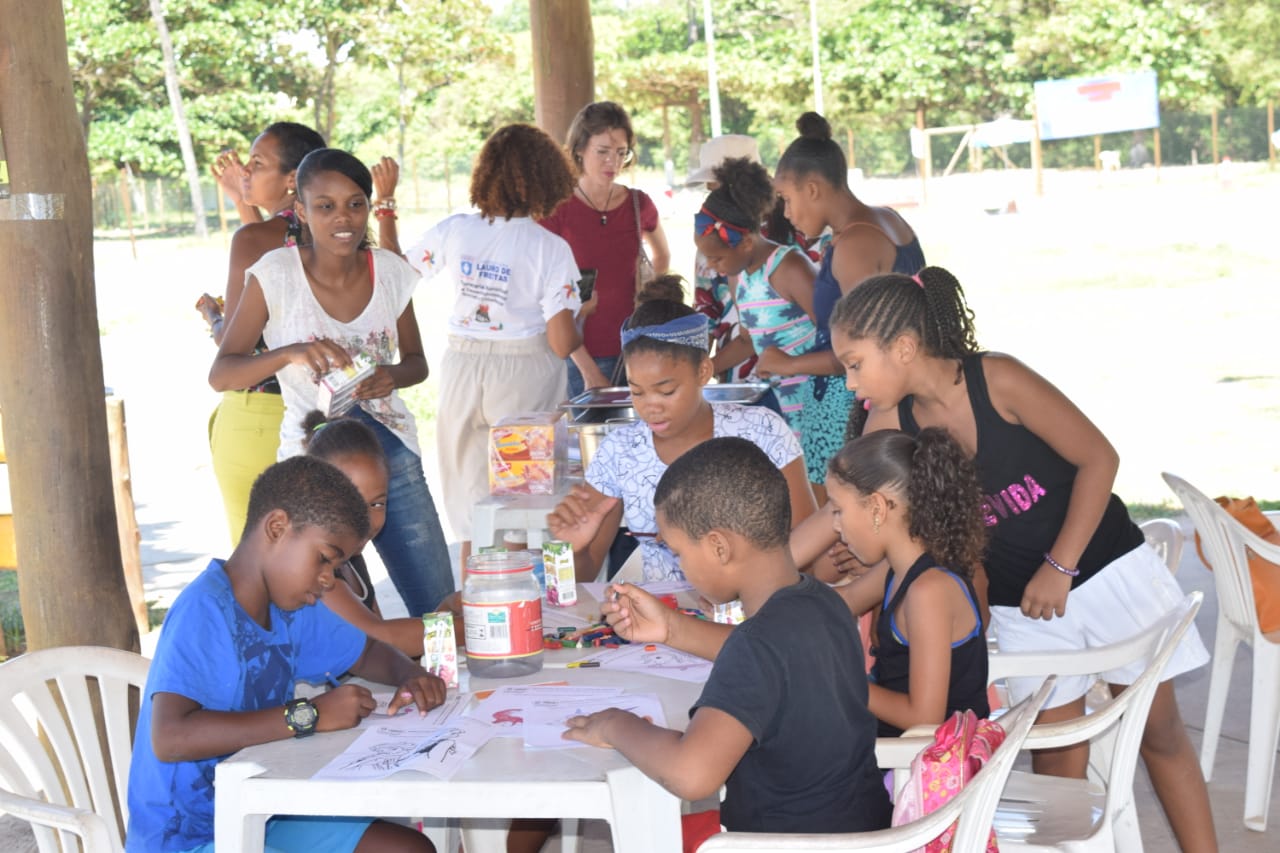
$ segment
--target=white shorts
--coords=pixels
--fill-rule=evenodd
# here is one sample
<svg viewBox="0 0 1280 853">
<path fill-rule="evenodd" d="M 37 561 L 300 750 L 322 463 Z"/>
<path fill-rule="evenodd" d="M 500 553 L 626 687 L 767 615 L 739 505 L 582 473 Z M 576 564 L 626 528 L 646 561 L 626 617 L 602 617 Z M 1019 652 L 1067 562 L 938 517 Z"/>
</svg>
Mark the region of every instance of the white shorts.
<svg viewBox="0 0 1280 853">
<path fill-rule="evenodd" d="M 1127 640 L 1162 618 L 1186 596 L 1154 549 L 1144 544 L 1114 560 L 1081 586 L 1069 593 L 1064 616 L 1047 621 L 1025 617 L 1018 607 L 991 606 L 991 622 L 1002 652 L 1073 652 Z M 1210 656 L 1192 624 L 1170 659 L 1160 680 L 1167 680 L 1206 664 Z M 1046 707 L 1051 708 L 1065 705 L 1085 695 L 1096 677 L 1084 676 L 1060 676 Z M 1109 684 L 1132 685 L 1148 665 L 1146 657 L 1121 668 L 1097 674 Z M 1033 677 L 1008 678 L 1010 704 L 1016 704 L 1036 691 L 1043 679 Z"/>
<path fill-rule="evenodd" d="M 488 428 L 499 419 L 516 414 L 553 410 L 565 399 L 567 376 L 565 362 L 552 352 L 544 334 L 522 339 L 487 341 L 451 336 L 442 361 L 440 395 L 437 408 L 437 449 L 445 508 L 454 536 L 467 541 L 471 538 L 471 515 L 474 505 L 489 494 L 488 475 Z"/>
</svg>

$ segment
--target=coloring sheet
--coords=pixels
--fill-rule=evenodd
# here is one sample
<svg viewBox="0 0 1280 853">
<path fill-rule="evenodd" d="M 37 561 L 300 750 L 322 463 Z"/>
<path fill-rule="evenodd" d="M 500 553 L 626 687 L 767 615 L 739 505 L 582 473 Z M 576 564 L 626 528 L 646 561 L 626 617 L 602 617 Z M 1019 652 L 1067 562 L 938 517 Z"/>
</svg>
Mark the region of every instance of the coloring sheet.
<svg viewBox="0 0 1280 853">
<path fill-rule="evenodd" d="M 409 717 L 421 724 L 442 725 L 460 715 L 470 700 L 470 695 L 454 691 L 449 694 L 441 705 L 428 711 L 425 717 L 418 717 L 416 705 L 411 704 L 397 711 L 397 717 Z M 377 704 L 370 717 L 385 717 L 391 702 L 395 695 L 395 691 L 373 693 L 373 698 Z"/>
<path fill-rule="evenodd" d="M 655 596 L 673 594 L 694 589 L 686 580 L 667 580 L 639 583 L 635 585 Z M 606 600 L 611 583 L 605 582 L 585 582 L 577 584 L 579 588 L 585 590 L 598 601 L 602 602 Z"/>
<path fill-rule="evenodd" d="M 384 718 L 365 724 L 363 733 L 339 755 L 317 773 L 313 778 L 350 780 L 383 778 L 405 768 L 420 771 L 443 780 L 450 778 L 462 764 L 493 736 L 490 727 L 476 720 L 459 717 L 444 725 L 433 725 L 421 722 L 422 718 L 411 715 L 388 720 Z"/>
<path fill-rule="evenodd" d="M 610 648 L 589 657 L 588 660 L 599 661 L 600 668 L 646 674 L 694 683 L 706 682 L 712 668 L 712 662 L 662 644 L 631 643 L 627 645 Z"/>
<path fill-rule="evenodd" d="M 523 735 L 523 723 L 527 706 L 535 701 L 552 702 L 572 701 L 603 698 L 622 694 L 622 688 L 560 685 L 511 685 L 497 688 L 467 711 L 466 716 L 482 721 L 492 727 L 494 737 L 519 737 Z"/>
<path fill-rule="evenodd" d="M 611 697 L 585 697 L 570 701 L 557 701 L 545 699 L 535 699 L 526 707 L 523 730 L 526 749 L 561 749 L 584 747 L 588 745 L 574 741 L 566 740 L 561 736 L 567 727 L 566 721 L 571 717 L 590 714 L 610 708 L 616 708 L 633 713 L 659 726 L 665 727 L 666 723 L 660 700 L 653 694 L 638 693 L 634 694 L 622 694 Z"/>
</svg>

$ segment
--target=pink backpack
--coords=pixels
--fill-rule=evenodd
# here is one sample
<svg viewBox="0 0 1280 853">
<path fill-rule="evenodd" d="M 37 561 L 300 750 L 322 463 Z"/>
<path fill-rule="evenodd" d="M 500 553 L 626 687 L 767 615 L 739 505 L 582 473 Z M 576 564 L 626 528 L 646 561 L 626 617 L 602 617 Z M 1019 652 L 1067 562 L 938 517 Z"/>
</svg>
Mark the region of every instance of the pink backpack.
<svg viewBox="0 0 1280 853">
<path fill-rule="evenodd" d="M 986 719 L 978 719 L 972 710 L 955 713 L 936 729 L 934 743 L 923 750 L 912 762 L 909 778 L 895 805 L 892 824 L 896 826 L 908 823 L 936 810 L 957 794 L 989 759 L 1005 738 L 1005 732 L 999 724 Z M 955 827 L 953 823 L 938 837 L 916 853 L 950 853 Z M 987 843 L 987 853 L 998 853 L 996 837 L 993 830 Z"/>
</svg>

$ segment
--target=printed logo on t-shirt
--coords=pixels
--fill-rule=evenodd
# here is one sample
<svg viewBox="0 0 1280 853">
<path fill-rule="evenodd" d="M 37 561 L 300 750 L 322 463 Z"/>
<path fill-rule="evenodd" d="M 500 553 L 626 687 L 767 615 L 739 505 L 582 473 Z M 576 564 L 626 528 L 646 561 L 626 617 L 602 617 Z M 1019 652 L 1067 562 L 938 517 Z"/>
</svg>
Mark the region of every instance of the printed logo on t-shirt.
<svg viewBox="0 0 1280 853">
<path fill-rule="evenodd" d="M 983 495 L 982 512 L 986 526 L 990 527 L 998 525 L 1002 519 L 1008 519 L 1011 515 L 1016 516 L 1032 508 L 1047 492 L 1030 474 L 1024 475 L 1022 483 L 1013 483 L 996 493 Z"/>
</svg>

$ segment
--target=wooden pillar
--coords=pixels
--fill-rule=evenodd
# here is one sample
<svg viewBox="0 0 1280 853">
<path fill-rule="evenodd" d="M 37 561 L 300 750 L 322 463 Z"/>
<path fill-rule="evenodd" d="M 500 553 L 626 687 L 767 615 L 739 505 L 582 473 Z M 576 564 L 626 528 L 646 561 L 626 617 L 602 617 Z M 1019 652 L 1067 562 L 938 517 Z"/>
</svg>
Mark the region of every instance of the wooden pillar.
<svg viewBox="0 0 1280 853">
<path fill-rule="evenodd" d="M 89 644 L 136 650 L 139 638 L 125 586 L 116 523 L 103 394 L 103 375 L 93 275 L 91 191 L 84 135 L 78 119 L 69 72 L 62 4 L 53 0 L 0 0 L 0 127 L 4 137 L 12 197 L 0 206 L 0 361 L 0 405 L 14 510 L 14 531 L 21 570 L 20 601 L 30 649 Z"/>
<path fill-rule="evenodd" d="M 1033 96 L 1032 104 L 1033 114 L 1033 138 L 1031 142 L 1031 163 L 1034 175 L 1034 187 L 1036 196 L 1043 196 L 1043 166 L 1041 140 L 1038 118 L 1038 107 Z"/>
<path fill-rule="evenodd" d="M 1095 171 L 1101 171 L 1102 166 L 1101 161 L 1101 139 L 1100 135 L 1093 135 L 1094 151 Z"/>
<path fill-rule="evenodd" d="M 133 495 L 123 399 L 111 395 L 106 401 L 108 438 L 113 477 L 113 493 L 125 583 L 135 621 L 140 634 L 149 632 L 149 616 L 145 599 L 143 569 L 140 552 L 141 536 L 136 517 Z"/>
<path fill-rule="evenodd" d="M 594 40 L 589 0 L 529 0 L 535 96 L 535 119 L 537 124 L 555 139 L 563 141 L 574 116 L 582 107 L 595 100 L 594 61 Z"/>
</svg>

